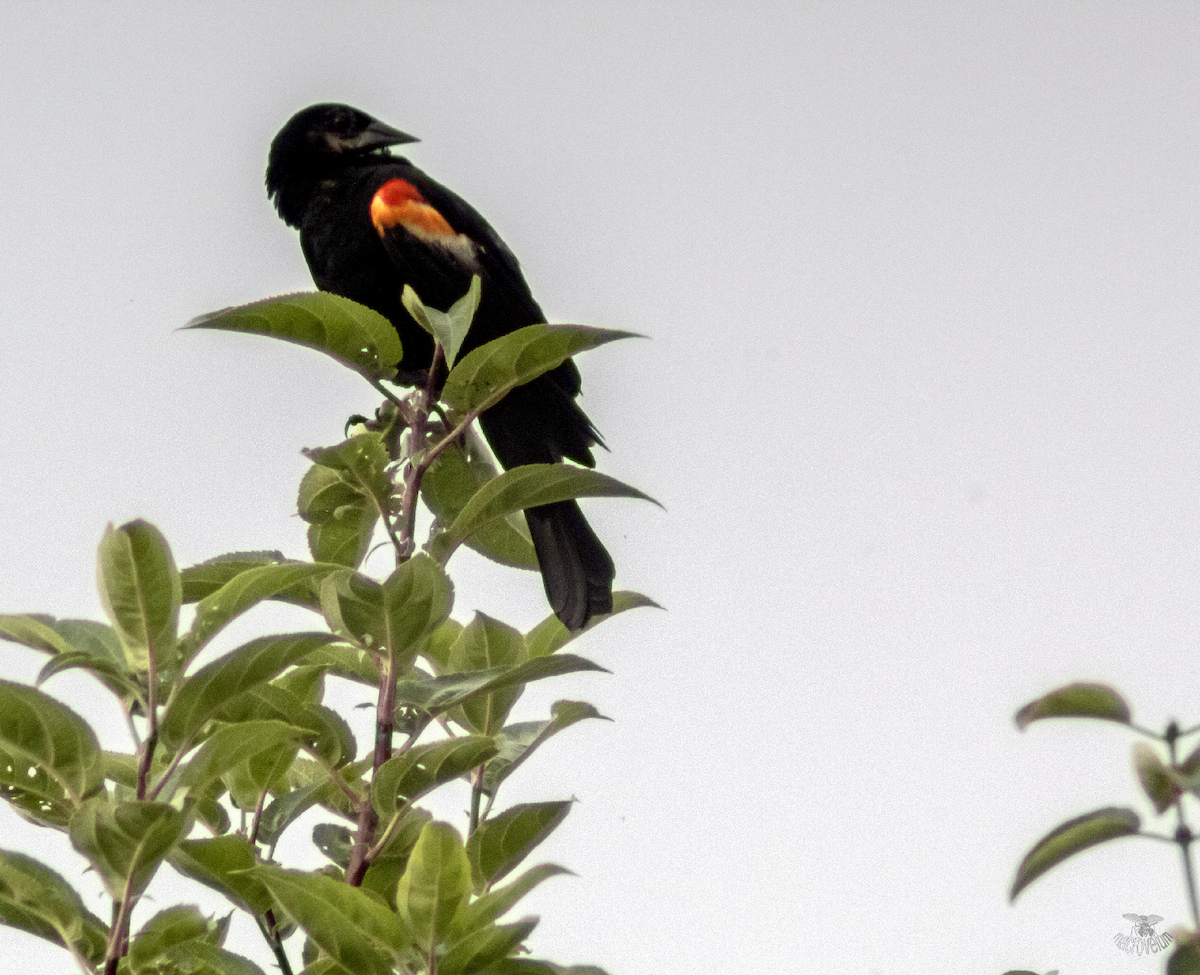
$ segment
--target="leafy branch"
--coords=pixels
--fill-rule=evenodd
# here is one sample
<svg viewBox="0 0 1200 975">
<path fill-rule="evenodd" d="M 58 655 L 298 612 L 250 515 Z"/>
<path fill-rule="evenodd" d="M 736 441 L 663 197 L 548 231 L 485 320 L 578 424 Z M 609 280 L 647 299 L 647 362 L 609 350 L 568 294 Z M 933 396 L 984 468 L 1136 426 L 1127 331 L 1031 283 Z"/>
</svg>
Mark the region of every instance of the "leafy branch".
<svg viewBox="0 0 1200 975">
<path fill-rule="evenodd" d="M 110 924 L 89 913 L 67 880 L 23 853 L 0 850 L 0 921 L 64 947 L 83 973 L 170 970 L 255 975 L 261 967 L 223 948 L 226 925 L 185 906 L 166 907 L 133 933 L 129 921 L 164 862 L 254 916 L 274 965 L 290 975 L 289 935 L 305 932 L 304 971 L 424 975 L 529 975 L 602 971 L 519 958 L 537 918 L 502 923 L 502 917 L 543 880 L 568 872 L 554 864 L 535 865 L 499 887 L 568 815 L 571 801 L 555 800 L 494 809 L 501 786 L 550 737 L 583 720 L 604 717 L 587 702 L 559 700 L 544 721 L 512 721 L 512 713 L 528 683 L 604 668 L 563 650 L 573 637 L 553 615 L 526 634 L 480 613 L 464 623 L 451 619 L 455 593 L 445 567 L 463 543 L 508 566 L 535 567 L 521 509 L 584 496 L 646 496 L 596 472 L 548 464 L 499 473 L 472 429 L 473 420 L 511 390 L 580 353 L 627 334 L 578 326 L 530 326 L 459 356 L 479 298 L 479 281 L 446 313 L 426 307 L 409 291 L 404 304 L 435 338 L 435 355 L 421 388 L 400 397 L 385 387 L 403 353 L 391 324 L 365 307 L 328 294 L 289 295 L 204 316 L 192 326 L 267 335 L 320 350 L 359 374 L 386 398 L 376 417 L 340 444 L 304 451 L 312 463 L 298 490 L 311 561 L 288 560 L 279 552 L 234 552 L 179 571 L 163 533 L 140 519 L 106 531 L 99 547 L 97 576 L 108 623 L 33 614 L 0 615 L 0 637 L 48 655 L 38 685 L 71 668 L 87 671 L 121 702 L 134 752 L 104 750 L 86 720 L 39 688 L 0 682 L 0 793 L 20 815 L 58 832 L 88 859 L 113 902 Z M 214 655 L 212 642 L 231 622 L 269 599 L 302 606 L 321 621 L 312 632 L 265 635 Z M 348 722 L 322 702 L 329 681 L 347 681 L 375 689 L 373 748 L 361 758 Z M 272 862 L 279 839 L 304 813 L 318 809 L 334 820 L 313 827 L 313 842 L 331 862 L 327 871 L 292 871 Z M 419 806 L 430 793 L 463 780 L 471 790 L 464 834 Z M 380 529 L 392 546 L 395 568 L 380 580 L 362 569 Z M 419 552 L 414 526 L 421 502 L 435 514 L 434 533 Z M 614 614 L 654 603 L 636 593 L 615 593 Z M 196 606 L 190 627 L 179 626 L 185 604 Z"/>
<path fill-rule="evenodd" d="M 1200 725 L 1183 732 L 1173 720 L 1159 733 L 1134 723 L 1129 703 L 1115 689 L 1100 683 L 1076 682 L 1051 691 L 1022 707 L 1014 718 L 1021 731 L 1034 722 L 1050 719 L 1081 718 L 1117 723 L 1165 748 L 1165 756 L 1145 740 L 1133 744 L 1133 767 L 1144 794 L 1158 816 L 1174 810 L 1175 829 L 1170 835 L 1143 828 L 1141 817 L 1132 808 L 1115 806 L 1101 808 L 1066 821 L 1037 841 L 1020 863 L 1009 894 L 1013 901 L 1029 884 L 1064 861 L 1089 848 L 1119 838 L 1135 836 L 1177 846 L 1181 858 L 1184 886 L 1190 907 L 1193 930 L 1180 938 L 1166 966 L 1169 975 L 1192 975 L 1200 971 L 1200 915 L 1191 849 L 1195 836 L 1188 822 L 1185 800 L 1200 798 L 1200 742 L 1180 761 L 1180 740 L 1200 733 Z"/>
</svg>

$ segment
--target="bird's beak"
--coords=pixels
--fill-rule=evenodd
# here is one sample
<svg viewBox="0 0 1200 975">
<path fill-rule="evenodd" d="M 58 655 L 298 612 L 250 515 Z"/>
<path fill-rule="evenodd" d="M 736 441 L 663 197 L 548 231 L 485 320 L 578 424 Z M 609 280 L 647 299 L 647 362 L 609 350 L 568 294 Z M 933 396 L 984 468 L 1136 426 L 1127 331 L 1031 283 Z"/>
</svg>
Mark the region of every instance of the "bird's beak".
<svg viewBox="0 0 1200 975">
<path fill-rule="evenodd" d="M 419 142 L 419 138 L 409 135 L 375 119 L 354 141 L 353 149 L 374 149 L 403 144 Z"/>
</svg>

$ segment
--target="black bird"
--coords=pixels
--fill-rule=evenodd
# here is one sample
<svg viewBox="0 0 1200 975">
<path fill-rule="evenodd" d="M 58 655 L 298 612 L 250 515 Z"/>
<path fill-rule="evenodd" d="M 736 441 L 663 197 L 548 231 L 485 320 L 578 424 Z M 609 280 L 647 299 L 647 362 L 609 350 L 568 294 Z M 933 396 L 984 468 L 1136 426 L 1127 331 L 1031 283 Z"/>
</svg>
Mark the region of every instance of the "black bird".
<svg viewBox="0 0 1200 975">
<path fill-rule="evenodd" d="M 399 334 L 404 350 L 397 381 L 416 383 L 432 365 L 433 343 L 400 303 L 404 285 L 409 283 L 428 306 L 445 309 L 466 292 L 473 274 L 481 276 L 481 301 L 462 352 L 525 326 L 546 321 L 522 275 L 517 259 L 489 224 L 470 205 L 387 147 L 418 141 L 350 106 L 319 103 L 301 111 L 289 120 L 272 142 L 266 174 L 266 188 L 282 220 L 299 231 L 303 252 L 317 287 L 369 306 L 389 319 Z M 479 418 L 486 439 L 503 467 L 570 460 L 593 468 L 592 444 L 602 444 L 599 434 L 574 399 L 582 387 L 577 366 L 571 360 L 515 390 Z M 591 617 L 612 611 L 613 561 L 573 500 L 526 509 L 525 513 L 551 608 L 567 628 L 578 631 Z"/>
</svg>

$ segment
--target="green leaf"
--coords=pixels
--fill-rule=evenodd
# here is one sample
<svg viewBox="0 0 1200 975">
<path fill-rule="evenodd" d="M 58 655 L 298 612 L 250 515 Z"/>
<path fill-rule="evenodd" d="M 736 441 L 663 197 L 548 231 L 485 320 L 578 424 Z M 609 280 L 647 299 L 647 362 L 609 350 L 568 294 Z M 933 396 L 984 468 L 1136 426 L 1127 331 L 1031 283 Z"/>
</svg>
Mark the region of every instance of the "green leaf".
<svg viewBox="0 0 1200 975">
<path fill-rule="evenodd" d="M 484 927 L 475 931 L 453 944 L 438 966 L 439 975 L 473 975 L 484 970 L 492 963 L 508 956 L 520 948 L 539 922 L 537 917 L 529 917 L 510 925 Z"/>
<path fill-rule="evenodd" d="M 166 539 L 156 527 L 143 520 L 134 520 L 118 528 L 109 525 L 101 541 L 98 552 L 97 574 L 101 601 L 122 642 L 129 667 L 145 672 L 151 653 L 160 672 L 174 671 L 179 608 L 182 600 L 180 577 Z"/>
<path fill-rule="evenodd" d="M 58 621 L 54 617 L 42 614 L 0 614 L 0 638 L 21 644 L 27 647 L 54 655 L 80 652 L 81 648 L 76 645 L 69 633 L 62 632 L 63 624 L 85 621 Z"/>
<path fill-rule="evenodd" d="M 540 959 L 517 958 L 506 958 L 492 964 L 480 975 L 609 975 L 605 970 L 596 966 L 586 965 L 562 966 Z"/>
<path fill-rule="evenodd" d="M 516 805 L 482 824 L 468 841 L 467 850 L 470 860 L 475 891 L 479 893 L 509 873 L 566 818 L 573 801 L 558 801 Z"/>
<path fill-rule="evenodd" d="M 449 659 L 451 668 L 457 672 L 488 669 L 500 666 L 514 668 L 524 663 L 526 658 L 523 636 L 515 629 L 482 613 L 476 613 L 472 620 L 462 631 L 450 649 Z M 519 685 L 510 684 L 502 688 L 495 688 L 485 694 L 473 694 L 464 699 L 460 706 L 462 715 L 470 727 L 483 734 L 492 735 L 497 733 L 523 690 Z"/>
<path fill-rule="evenodd" d="M 473 275 L 468 291 L 446 313 L 426 307 L 410 285 L 406 284 L 402 293 L 402 303 L 421 327 L 433 336 L 442 348 L 448 369 L 453 367 L 464 339 L 470 327 L 480 299 L 480 279 L 478 275 Z"/>
<path fill-rule="evenodd" d="M 436 338 L 433 328 L 428 315 L 428 310 L 416 292 L 410 285 L 406 284 L 401 292 L 401 302 L 414 320 L 428 334 Z"/>
<path fill-rule="evenodd" d="M 538 680 L 574 672 L 590 671 L 608 673 L 607 669 L 576 655 L 560 654 L 553 657 L 527 661 L 517 666 L 499 666 L 478 670 L 447 674 L 437 677 L 402 681 L 397 684 L 397 705 L 418 706 L 433 718 L 452 708 L 499 689 L 522 685 Z"/>
<path fill-rule="evenodd" d="M 357 568 L 365 557 L 381 512 L 391 510 L 392 483 L 386 472 L 390 460 L 382 434 L 368 430 L 332 447 L 306 449 L 302 452 L 315 463 L 301 482 L 297 503 L 300 516 L 310 524 L 308 535 L 310 550 L 316 560 Z"/>
<path fill-rule="evenodd" d="M 267 636 L 251 641 L 207 665 L 182 682 L 160 725 L 160 735 L 164 746 L 174 749 L 197 734 L 212 717 L 238 694 L 270 680 L 314 650 L 336 641 L 338 637 L 323 633 L 301 633 L 281 636 Z"/>
<path fill-rule="evenodd" d="M 1054 690 L 1022 707 L 1014 717 L 1018 729 L 1022 730 L 1034 721 L 1054 717 L 1086 717 L 1129 724 L 1131 720 L 1131 711 L 1124 698 L 1109 686 L 1097 683 L 1076 682 Z"/>
<path fill-rule="evenodd" d="M 74 669 L 82 669 L 87 671 L 106 686 L 126 704 L 135 701 L 141 701 L 144 696 L 143 688 L 125 665 L 124 660 L 117 664 L 107 660 L 82 653 L 70 653 L 56 656 L 47 661 L 36 677 L 35 684 L 39 687 L 59 673 Z"/>
<path fill-rule="evenodd" d="M 179 771 L 178 788 L 199 793 L 228 771 L 264 752 L 277 753 L 286 746 L 295 744 L 304 734 L 303 730 L 277 720 L 257 720 L 221 726 L 208 738 L 196 753 Z"/>
<path fill-rule="evenodd" d="M 419 552 L 395 570 L 383 584 L 383 602 L 388 624 L 388 644 L 395 658 L 401 662 L 395 672 L 402 673 L 408 668 L 424 640 L 448 618 L 453 604 L 453 586 L 440 565 Z"/>
<path fill-rule="evenodd" d="M 103 764 L 98 741 L 89 724 L 70 709 L 35 688 L 0 680 L 0 795 L 34 821 L 63 827 L 75 808 L 103 783 Z"/>
<path fill-rule="evenodd" d="M 1185 759 L 1171 770 L 1182 790 L 1191 790 L 1195 795 L 1200 788 L 1200 745 L 1197 745 Z"/>
<path fill-rule="evenodd" d="M 148 971 L 151 963 L 171 947 L 195 939 L 212 940 L 216 934 L 215 927 L 203 917 L 194 905 L 177 905 L 160 912 L 147 921 L 131 943 L 128 958 L 129 967 L 135 975 Z M 154 971 L 159 972 L 159 968 L 155 966 Z"/>
<path fill-rule="evenodd" d="M 56 673 L 71 668 L 85 668 L 124 701 L 135 699 L 139 690 L 135 676 L 128 667 L 120 638 L 112 627 L 91 620 L 59 619 L 43 614 L 16 615 L 0 614 L 0 637 L 52 655 L 35 680 L 39 686 Z"/>
<path fill-rule="evenodd" d="M 325 671 L 319 667 L 310 665 L 294 668 L 272 681 L 272 690 L 282 690 L 295 699 L 308 706 L 319 706 L 323 698 L 325 687 Z"/>
<path fill-rule="evenodd" d="M 456 913 L 469 897 L 471 889 L 471 869 L 459 832 L 445 822 L 431 822 L 424 827 L 409 857 L 407 867 L 398 885 L 396 901 L 401 915 L 408 920 L 416 944 L 426 954 L 443 942 L 449 932 Z"/>
<path fill-rule="evenodd" d="M 331 564 L 288 562 L 250 568 L 235 576 L 217 590 L 199 601 L 191 630 L 180 640 L 180 652 L 185 662 L 190 660 L 219 632 L 233 620 L 258 603 L 313 580 L 318 580 L 336 571 L 343 571 L 340 566 Z"/>
<path fill-rule="evenodd" d="M 1094 845 L 1114 839 L 1139 833 L 1141 820 L 1130 808 L 1106 807 L 1065 822 L 1037 842 L 1020 864 L 1010 892 L 1010 902 L 1035 879 L 1066 859 Z"/>
<path fill-rule="evenodd" d="M 592 617 L 587 626 L 577 631 L 569 631 L 552 613 L 526 635 L 526 647 L 530 658 L 537 658 L 554 654 L 569 642 L 606 620 L 631 609 L 647 607 L 662 609 L 660 605 L 645 595 L 632 591 L 618 591 L 613 593 L 613 609 L 610 613 Z"/>
<path fill-rule="evenodd" d="M 1183 792 L 1178 776 L 1162 762 L 1152 747 L 1140 741 L 1133 744 L 1133 761 L 1136 773 L 1144 791 L 1160 815 L 1173 805 Z"/>
<path fill-rule="evenodd" d="M 390 838 L 383 850 L 373 858 L 363 880 L 362 888 L 374 891 L 394 907 L 398 883 L 406 868 L 409 856 L 426 824 L 432 820 L 432 814 L 422 808 L 410 807 L 402 818 L 398 827 L 392 829 Z"/>
<path fill-rule="evenodd" d="M 492 793 L 507 778 L 539 747 L 553 735 L 575 723 L 590 718 L 609 720 L 591 704 L 579 701 L 560 700 L 552 704 L 550 721 L 517 723 L 504 727 L 498 736 L 499 750 L 497 756 L 488 763 L 483 780 L 485 792 Z"/>
<path fill-rule="evenodd" d="M 543 864 L 529 869 L 508 885 L 485 894 L 470 903 L 460 911 L 454 926 L 456 935 L 462 935 L 481 928 L 495 921 L 506 913 L 528 893 L 551 876 L 572 875 L 572 871 L 554 864 Z"/>
<path fill-rule="evenodd" d="M 480 736 L 465 736 L 416 747 L 390 758 L 379 769 L 372 783 L 372 801 L 381 818 L 386 820 L 396 813 L 400 796 L 411 802 L 440 785 L 463 775 L 496 754 L 496 746 L 492 739 Z"/>
<path fill-rule="evenodd" d="M 656 503 L 653 499 L 634 488 L 599 472 L 566 464 L 530 464 L 513 468 L 485 484 L 463 508 L 446 531 L 430 540 L 428 547 L 430 554 L 444 565 L 456 548 L 472 535 L 489 524 L 518 510 L 581 497 L 622 497 L 639 498 Z"/>
<path fill-rule="evenodd" d="M 345 719 L 331 709 L 318 704 L 309 704 L 282 687 L 271 684 L 265 684 L 241 693 L 216 715 L 217 720 L 226 722 L 281 721 L 297 730 L 296 740 L 307 739 L 315 753 L 336 767 L 354 759 L 356 748 L 354 736 Z"/>
<path fill-rule="evenodd" d="M 383 609 L 382 585 L 373 579 L 355 572 L 346 572 L 328 577 L 321 583 L 320 592 L 322 611 L 331 630 L 340 636 L 355 642 L 373 653 L 382 653 L 386 646 L 387 630 Z"/>
<path fill-rule="evenodd" d="M 340 507 L 329 520 L 318 523 L 310 523 L 306 536 L 309 550 L 314 559 L 355 569 L 361 565 L 369 552 L 379 518 L 377 510 L 363 499 L 356 499 L 353 503 Z M 314 472 L 322 468 L 312 468 Z"/>
<path fill-rule="evenodd" d="M 472 350 L 450 371 L 442 392 L 443 402 L 464 413 L 484 411 L 513 389 L 560 365 L 573 355 L 621 338 L 636 337 L 635 333 L 577 325 L 534 324 L 514 331 Z"/>
<path fill-rule="evenodd" d="M 390 461 L 382 433 L 368 430 L 357 434 L 333 446 L 306 448 L 301 452 L 317 466 L 339 475 L 342 485 L 352 491 L 355 496 L 376 501 L 382 507 L 386 507 L 391 498 L 392 485 L 386 471 Z M 323 490 L 307 494 L 302 487 L 299 503 L 301 515 L 307 520 L 324 520 L 333 516 L 339 506 L 350 501 L 350 495 L 327 496 Z"/>
<path fill-rule="evenodd" d="M 0 920 L 4 925 L 27 932 L 56 944 L 96 966 L 105 957 L 108 932 L 106 925 L 85 907 L 80 896 L 61 875 L 30 857 L 14 851 L 0 850 Z"/>
<path fill-rule="evenodd" d="M 327 621 L 334 631 L 351 637 L 366 648 L 379 652 L 390 650 L 395 660 L 395 672 L 402 673 L 408 669 L 425 638 L 448 617 L 453 601 L 452 584 L 440 566 L 426 556 L 418 554 L 397 568 L 382 585 L 362 575 L 347 573 L 329 577 L 322 585 L 321 598 Z"/>
<path fill-rule="evenodd" d="M 229 769 L 222 775 L 222 780 L 229 789 L 230 797 L 237 808 L 244 810 L 254 809 L 260 802 L 265 802 L 267 793 L 285 789 L 287 785 L 287 773 L 298 753 L 298 746 L 292 742 L 272 751 L 263 751 L 253 755 Z"/>
<path fill-rule="evenodd" d="M 324 875 L 260 866 L 252 871 L 268 888 L 286 912 L 326 954 L 355 975 L 391 975 L 396 959 L 403 960 L 411 937 L 402 920 L 373 895 Z"/>
<path fill-rule="evenodd" d="M 257 551 L 226 553 L 181 570 L 182 597 L 185 604 L 194 603 L 216 591 L 236 576 L 249 569 L 291 562 L 279 550 L 264 551 Z"/>
<path fill-rule="evenodd" d="M 217 837 L 228 833 L 231 823 L 229 815 L 220 800 L 227 790 L 222 782 L 216 780 L 205 790 L 196 794 L 193 809 L 196 819 Z M 160 796 L 155 797 L 161 800 L 166 797 Z"/>
<path fill-rule="evenodd" d="M 271 846 L 275 845 L 287 827 L 306 811 L 319 803 L 321 799 L 331 797 L 336 786 L 327 781 L 318 781 L 292 789 L 278 796 L 267 805 L 260 820 L 259 840 Z"/>
<path fill-rule="evenodd" d="M 109 895 L 116 900 L 139 896 L 151 879 L 164 858 L 190 827 L 189 817 L 183 812 L 163 803 L 134 801 L 114 804 L 107 796 L 97 796 L 85 802 L 69 822 L 69 834 L 73 846 L 89 860 L 101 878 Z"/>
<path fill-rule="evenodd" d="M 250 872 L 258 863 L 254 845 L 243 836 L 234 834 L 212 838 L 182 841 L 169 853 L 168 860 L 178 872 L 222 894 L 236 906 L 255 914 L 262 914 L 273 905 L 270 894 L 260 880 Z"/>
<path fill-rule="evenodd" d="M 248 959 L 228 951 L 206 939 L 197 938 L 166 946 L 156 954 L 151 953 L 153 949 L 146 949 L 147 963 L 144 967 L 127 969 L 123 967 L 120 971 L 131 971 L 136 975 L 158 975 L 162 973 L 196 975 L 266 975 L 260 967 Z M 143 936 L 139 935 L 133 944 L 137 946 Z"/>
<path fill-rule="evenodd" d="M 430 635 L 422 649 L 421 653 L 432 666 L 435 673 L 441 673 L 449 669 L 449 656 L 451 647 L 457 639 L 464 625 L 453 619 L 448 619 Z"/>
<path fill-rule="evenodd" d="M 451 524 L 478 489 L 498 476 L 499 472 L 474 428 L 468 428 L 463 435 L 466 445 L 465 451 L 458 441 L 453 443 L 442 451 L 427 470 L 421 482 L 421 498 L 435 515 L 434 533 Z M 485 557 L 500 564 L 522 569 L 538 570 L 538 562 L 527 527 L 522 516 L 514 513 L 491 521 L 466 539 L 465 544 Z"/>
<path fill-rule="evenodd" d="M 371 381 L 393 378 L 403 353 L 396 330 L 384 316 L 347 298 L 323 292 L 283 295 L 199 316 L 188 323 L 187 328 L 207 328 L 261 335 L 285 340 L 323 352 Z"/>
<path fill-rule="evenodd" d="M 1165 970 L 1167 975 L 1200 975 L 1200 939 L 1194 934 L 1190 937 L 1182 937 L 1167 962 Z"/>
<path fill-rule="evenodd" d="M 271 847 L 275 845 L 286 828 L 308 809 L 318 805 L 351 821 L 357 820 L 357 814 L 343 788 L 348 788 L 356 795 L 365 796 L 369 790 L 361 775 L 371 768 L 372 761 L 370 757 L 342 767 L 331 774 L 329 769 L 319 763 L 298 756 L 287 770 L 286 787 L 277 790 L 277 798 L 265 807 L 260 823 L 259 840 Z M 333 777 L 340 779 L 341 785 Z"/>
<path fill-rule="evenodd" d="M 348 828 L 339 824 L 321 823 L 314 826 L 312 832 L 312 840 L 317 849 L 332 862 L 344 871 L 348 867 L 354 843 L 353 835 Z"/>
<path fill-rule="evenodd" d="M 418 707 L 431 717 L 435 717 L 480 694 L 488 693 L 497 686 L 511 686 L 512 681 L 504 680 L 515 671 L 515 667 L 499 666 L 482 670 L 448 674 L 437 677 L 426 676 L 401 681 L 397 683 L 396 698 L 398 708 Z"/>
<path fill-rule="evenodd" d="M 311 943 L 305 945 L 306 953 L 303 960 L 307 963 L 300 975 L 356 975 L 345 968 L 329 957 L 323 957 L 309 962 L 307 952 Z"/>
</svg>

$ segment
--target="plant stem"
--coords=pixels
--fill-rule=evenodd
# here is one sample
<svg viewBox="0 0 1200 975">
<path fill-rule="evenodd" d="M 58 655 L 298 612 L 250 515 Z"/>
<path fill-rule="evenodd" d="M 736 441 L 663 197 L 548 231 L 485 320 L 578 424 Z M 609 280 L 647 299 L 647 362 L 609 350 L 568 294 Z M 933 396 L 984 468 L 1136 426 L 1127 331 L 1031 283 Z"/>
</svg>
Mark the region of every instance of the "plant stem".
<svg viewBox="0 0 1200 975">
<path fill-rule="evenodd" d="M 142 743 L 134 722 L 131 706 L 123 703 L 122 709 L 126 722 L 134 747 L 135 752 L 140 752 Z"/>
<path fill-rule="evenodd" d="M 110 933 L 110 938 L 106 954 L 105 975 L 116 975 L 120 959 L 125 951 L 127 937 L 126 933 L 132 906 L 132 893 L 127 884 L 119 904 L 114 904 L 115 916 Z"/>
<path fill-rule="evenodd" d="M 428 464 L 413 462 L 424 450 L 428 417 L 436 398 L 436 377 L 443 353 L 440 345 L 435 343 L 434 353 L 425 384 L 409 422 L 409 453 L 400 515 L 401 523 L 398 537 L 385 517 L 396 552 L 396 563 L 398 567 L 410 558 L 415 548 L 414 535 L 417 504 L 421 481 Z M 386 661 L 381 674 L 377 704 L 375 746 L 373 760 L 373 778 L 391 756 L 397 679 L 396 647 L 389 646 Z M 378 815 L 368 793 L 360 802 L 355 839 L 345 876 L 346 882 L 352 886 L 360 886 L 368 868 L 378 822 Z M 416 740 L 414 735 L 409 738 L 408 747 Z"/>
<path fill-rule="evenodd" d="M 374 388 L 390 402 L 397 407 L 401 415 L 407 422 L 411 422 L 411 418 L 407 412 L 408 408 L 407 404 L 403 398 L 397 396 L 379 381 L 374 379 L 368 378 L 368 382 Z"/>
<path fill-rule="evenodd" d="M 435 344 L 434 355 L 415 415 L 409 428 L 410 441 L 408 462 L 404 476 L 405 488 L 402 501 L 400 540 L 405 550 L 404 560 L 398 556 L 397 564 L 407 559 L 415 547 L 415 524 L 417 503 L 422 478 L 439 450 L 427 454 L 425 443 L 429 414 L 436 399 L 436 376 L 438 367 L 442 359 L 441 345 Z"/>
<path fill-rule="evenodd" d="M 1194 926 L 1200 929 L 1200 906 L 1198 906 L 1195 878 L 1191 861 L 1190 848 L 1193 837 L 1186 826 L 1181 825 L 1177 834 L 1177 841 L 1180 847 L 1185 879 L 1185 883 Z M 1182 821 L 1182 813 L 1180 817 Z"/>
<path fill-rule="evenodd" d="M 293 975 L 288 958 L 284 950 L 282 942 L 278 932 L 275 916 L 272 909 L 268 909 L 262 916 L 254 916 L 260 929 L 271 948 L 281 971 L 282 975 Z"/>
<path fill-rule="evenodd" d="M 137 799 L 143 801 L 146 797 L 148 780 L 158 736 L 157 719 L 157 678 L 155 654 L 155 648 L 152 640 L 148 650 L 148 692 L 147 709 L 148 731 L 147 736 L 141 747 L 141 759 L 138 772 Z"/>
<path fill-rule="evenodd" d="M 481 821 L 486 822 L 491 812 L 498 790 L 498 785 L 489 795 L 487 801 L 481 814 Z"/>
<path fill-rule="evenodd" d="M 372 847 L 365 855 L 365 859 L 368 865 L 375 860 L 391 841 L 404 817 L 411 807 L 411 801 L 406 801 L 398 807 L 396 812 Z M 410 750 L 428 725 L 430 720 L 426 719 L 413 730 L 404 744 L 392 754 L 393 758 L 404 754 Z"/>
<path fill-rule="evenodd" d="M 480 824 L 480 804 L 483 788 L 484 765 L 480 765 L 475 769 L 472 779 L 471 804 L 468 836 L 473 835 Z"/>
<path fill-rule="evenodd" d="M 426 469 L 447 448 L 464 434 L 469 426 L 478 418 L 482 411 L 477 409 L 467 413 L 457 426 L 444 436 L 440 442 L 430 449 L 423 461 L 423 465 Z"/>
<path fill-rule="evenodd" d="M 1194 926 L 1200 929 L 1200 905 L 1198 905 L 1195 878 L 1191 860 L 1190 847 L 1194 837 L 1186 821 L 1183 805 L 1183 796 L 1181 793 L 1174 802 L 1177 818 L 1177 827 L 1174 839 L 1180 848 L 1186 888 Z M 1162 736 L 1167 745 L 1170 764 L 1173 769 L 1177 763 L 1177 749 L 1176 745 L 1180 732 L 1177 724 L 1171 720 Z"/>
<path fill-rule="evenodd" d="M 380 768 L 390 756 L 395 700 L 394 652 L 390 649 L 381 674 L 377 708 L 375 745 L 373 759 L 373 776 L 378 774 Z M 373 844 L 375 831 L 378 824 L 378 816 L 368 792 L 360 801 L 354 843 L 345 876 L 346 882 L 352 886 L 360 886 L 369 864 L 368 855 Z"/>
<path fill-rule="evenodd" d="M 178 766 L 184 756 L 190 742 L 185 742 L 179 749 L 168 767 L 164 772 L 157 783 L 149 791 L 146 797 L 153 801 L 155 800 Z"/>
<path fill-rule="evenodd" d="M 270 790 L 268 786 L 263 789 L 260 795 L 253 813 L 248 838 L 252 844 L 256 844 L 258 836 L 260 824 L 266 798 Z"/>
</svg>

